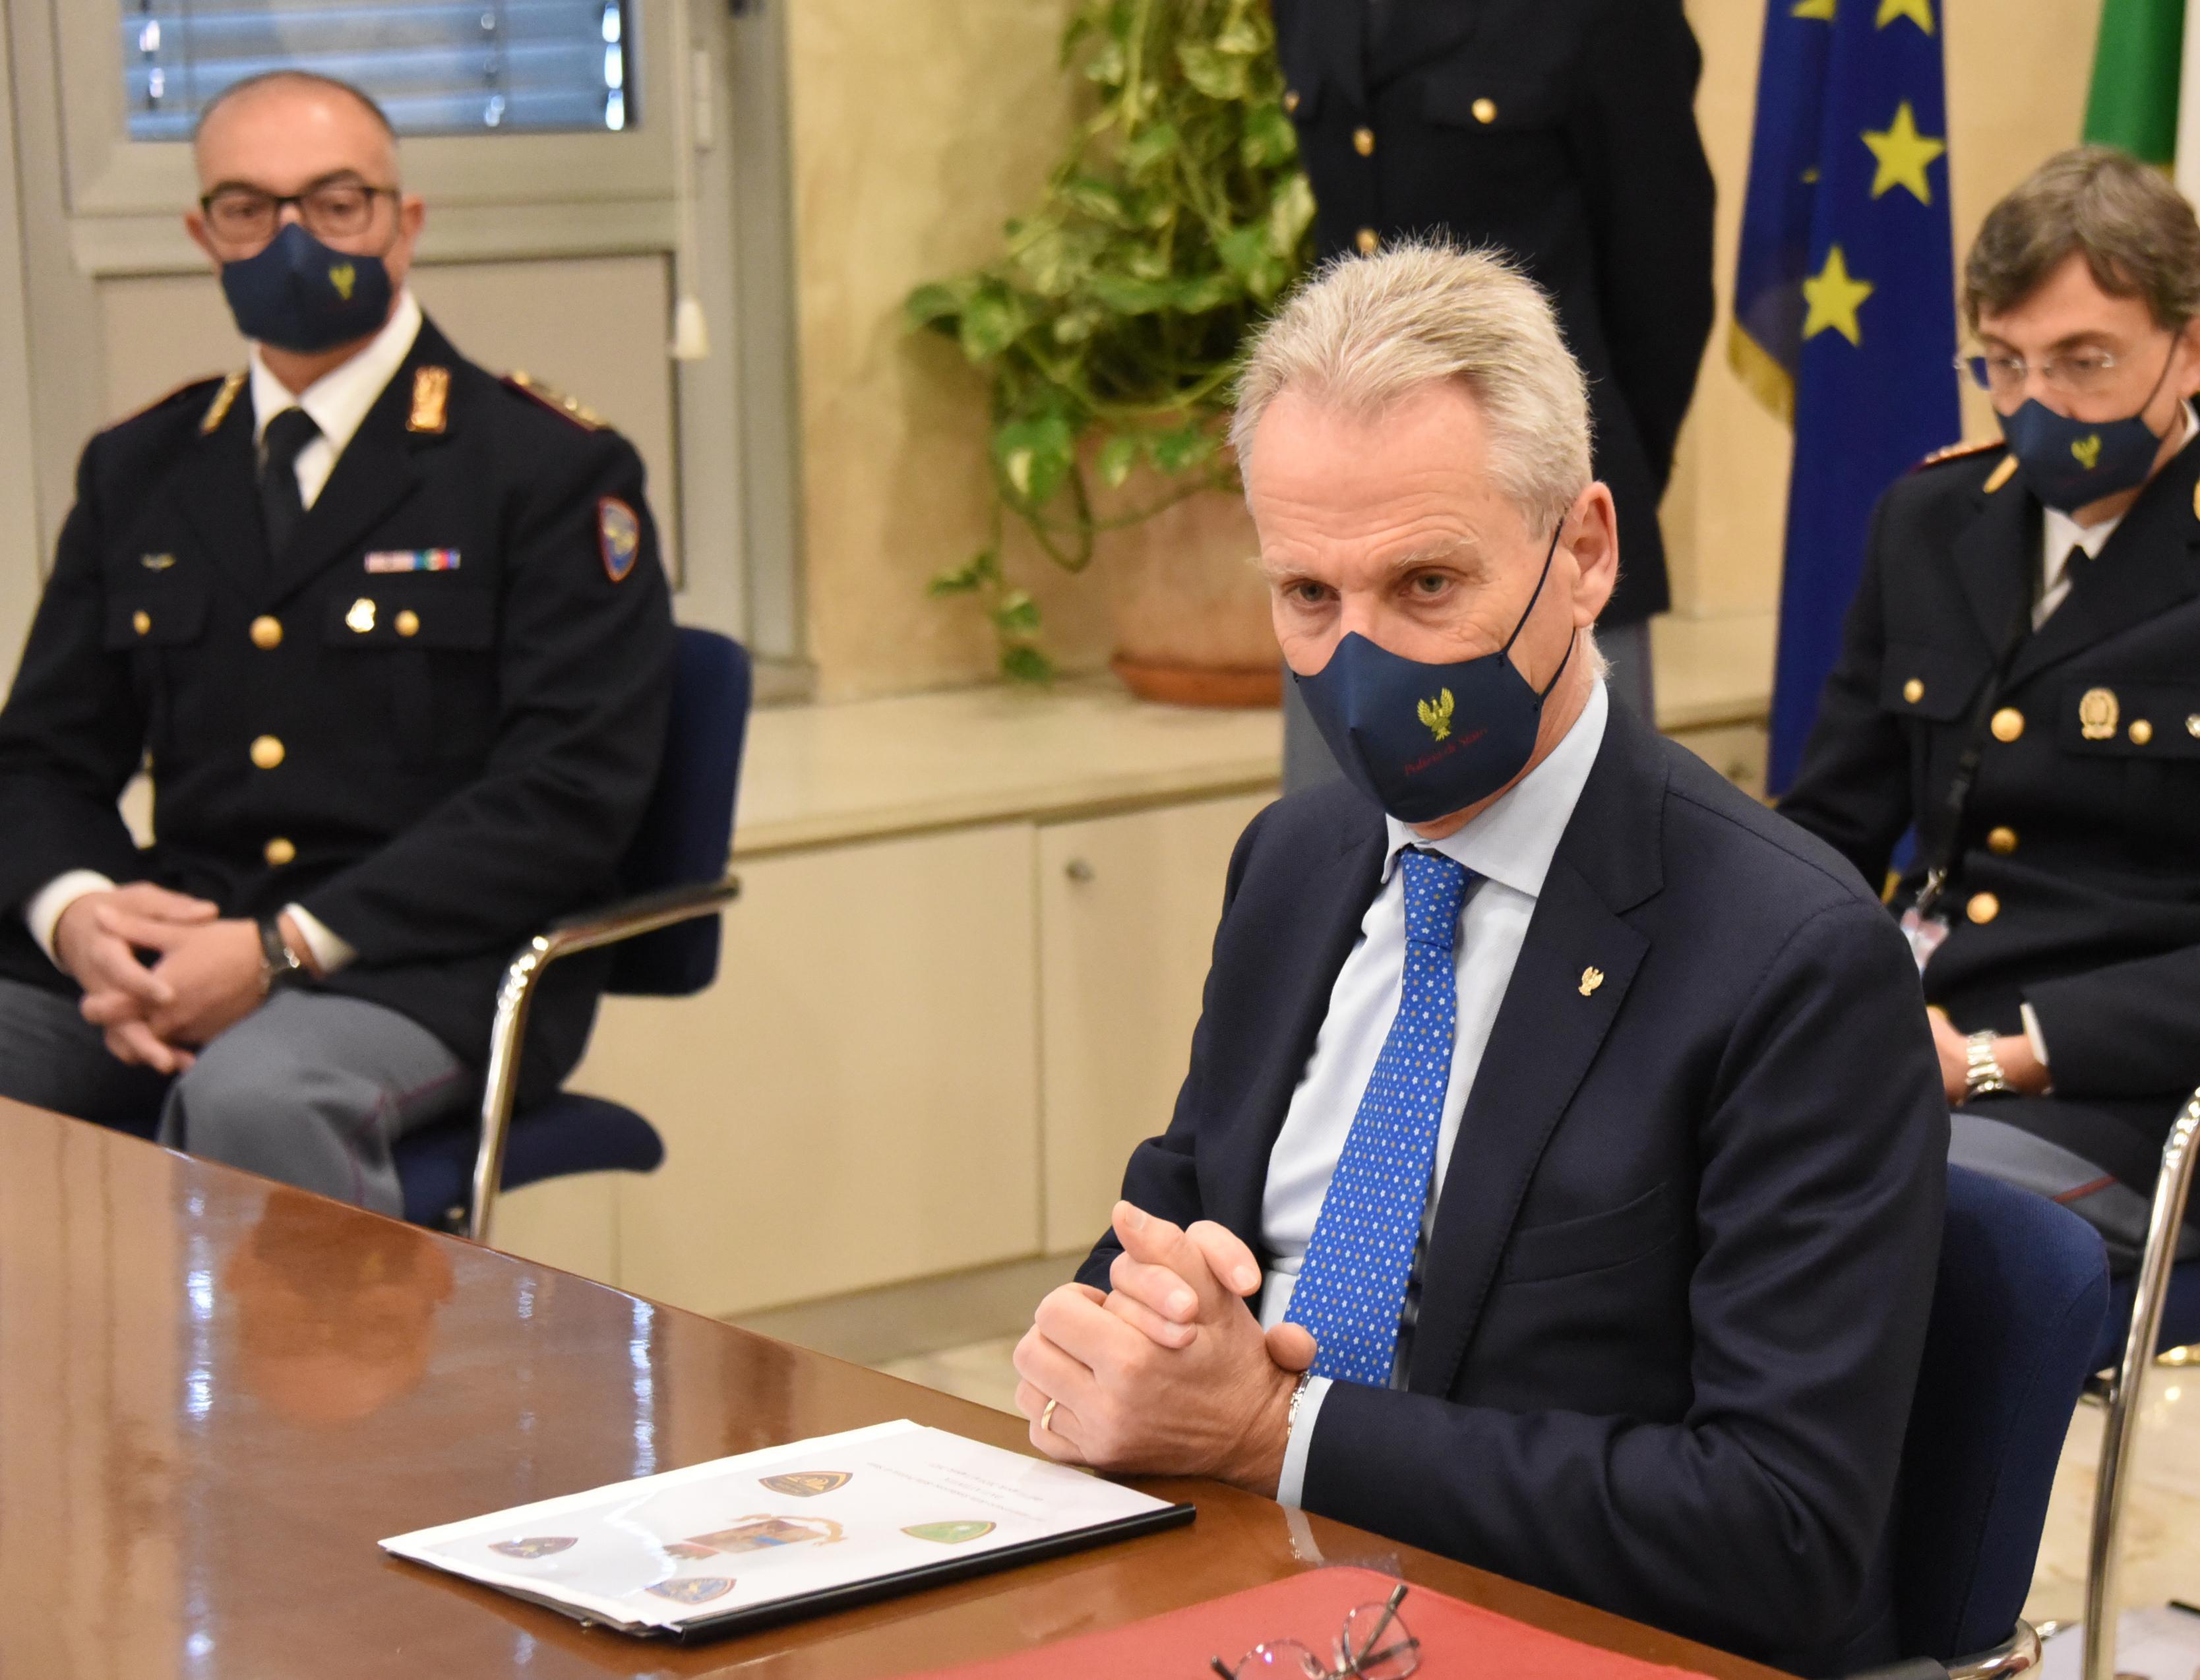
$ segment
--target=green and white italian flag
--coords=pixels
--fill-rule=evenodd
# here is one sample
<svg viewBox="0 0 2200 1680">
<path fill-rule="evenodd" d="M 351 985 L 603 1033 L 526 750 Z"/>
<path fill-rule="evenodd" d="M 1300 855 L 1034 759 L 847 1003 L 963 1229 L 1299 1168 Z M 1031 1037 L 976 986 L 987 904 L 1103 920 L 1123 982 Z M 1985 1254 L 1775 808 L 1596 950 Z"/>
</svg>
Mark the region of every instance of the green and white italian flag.
<svg viewBox="0 0 2200 1680">
<path fill-rule="evenodd" d="M 2103 0 L 2083 135 L 2086 142 L 2115 145 L 2170 172 L 2186 197 L 2200 201 L 2200 3 L 2189 8 L 2185 0 Z M 2193 99 L 2180 99 L 2184 85 L 2197 89 Z"/>
</svg>

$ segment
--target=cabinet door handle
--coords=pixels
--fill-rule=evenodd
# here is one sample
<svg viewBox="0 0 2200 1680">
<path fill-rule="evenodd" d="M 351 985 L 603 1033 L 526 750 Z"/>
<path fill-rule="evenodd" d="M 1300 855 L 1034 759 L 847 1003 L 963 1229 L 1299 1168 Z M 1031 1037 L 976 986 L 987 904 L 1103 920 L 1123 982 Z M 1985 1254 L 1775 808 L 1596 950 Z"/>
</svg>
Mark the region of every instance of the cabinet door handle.
<svg viewBox="0 0 2200 1680">
<path fill-rule="evenodd" d="M 1065 874 L 1069 880 L 1080 884 L 1089 883 L 1096 878 L 1097 872 L 1090 862 L 1081 858 L 1068 860 L 1065 867 Z"/>
</svg>

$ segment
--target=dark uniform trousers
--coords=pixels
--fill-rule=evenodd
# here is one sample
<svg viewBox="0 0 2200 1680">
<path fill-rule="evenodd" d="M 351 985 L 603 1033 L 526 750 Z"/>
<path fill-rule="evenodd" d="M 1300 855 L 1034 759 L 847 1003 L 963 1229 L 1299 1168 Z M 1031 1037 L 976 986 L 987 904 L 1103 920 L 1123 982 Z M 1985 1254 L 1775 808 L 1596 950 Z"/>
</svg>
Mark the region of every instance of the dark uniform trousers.
<svg viewBox="0 0 2200 1680">
<path fill-rule="evenodd" d="M 2022 633 L 1990 708 L 1960 848 L 1940 907 L 1951 929 L 1923 971 L 1924 994 L 1963 1031 L 2020 1032 L 2028 1001 L 2050 1055 L 2052 1095 L 1984 1097 L 1957 1115 L 2004 1122 L 2114 1174 L 2139 1195 L 2150 1195 L 2168 1126 L 2200 1079 L 2200 449 L 2187 446 L 2144 489 L 2093 562 L 2074 567 L 2070 593 L 2038 629 L 2025 631 L 2041 564 L 2042 514 L 1998 446 L 1927 465 L 1891 487 L 1876 510 L 1864 575 L 1796 784 L 1780 809 L 1845 854 L 1869 882 L 1882 881 L 1899 840 L 1915 825 L 1922 843 L 1893 900 L 1898 912 L 1915 900 L 1941 828 L 1947 795 L 1998 655 Z"/>
<path fill-rule="evenodd" d="M 1316 198 L 1318 243 L 1323 256 L 1373 248 L 1400 234 L 1436 233 L 1508 252 L 1552 297 L 1567 341 L 1589 376 L 1597 475 L 1612 487 L 1618 510 L 1623 574 L 1604 621 L 1630 626 L 1665 610 L 1670 598 L 1657 511 L 1712 322 L 1712 181 L 1693 114 L 1701 55 L 1677 0 L 1275 0 L 1278 44 L 1290 108 Z"/>
<path fill-rule="evenodd" d="M 46 1101 L 74 1088 L 111 1110 L 166 1099 L 166 1135 L 196 1151 L 284 1176 L 300 1111 L 366 1104 L 322 1166 L 286 1175 L 395 1211 L 387 1145 L 403 1127 L 465 1103 L 484 1059 L 498 977 L 520 942 L 557 917 L 609 898 L 662 757 L 674 648 L 668 594 L 635 450 L 584 413 L 484 373 L 424 323 L 405 363 L 377 401 L 281 553 L 268 553 L 256 481 L 253 410 L 241 378 L 194 385 L 94 439 L 83 454 L 73 510 L 0 727 L 0 1093 Z M 263 916 L 295 901 L 355 948 L 357 960 L 313 988 L 278 996 L 223 1036 L 164 1094 L 152 1076 L 118 1076 L 92 1035 L 69 1030 L 78 989 L 35 946 L 18 912 L 48 881 L 79 867 L 212 899 L 227 916 Z M 522 1075 L 523 1102 L 553 1090 L 582 1054 L 605 970 L 584 957 L 551 971 L 535 1003 Z M 152 773 L 157 839 L 141 851 L 120 819 L 115 800 L 142 764 Z M 241 1070 L 231 1043 L 266 1046 Z"/>
</svg>

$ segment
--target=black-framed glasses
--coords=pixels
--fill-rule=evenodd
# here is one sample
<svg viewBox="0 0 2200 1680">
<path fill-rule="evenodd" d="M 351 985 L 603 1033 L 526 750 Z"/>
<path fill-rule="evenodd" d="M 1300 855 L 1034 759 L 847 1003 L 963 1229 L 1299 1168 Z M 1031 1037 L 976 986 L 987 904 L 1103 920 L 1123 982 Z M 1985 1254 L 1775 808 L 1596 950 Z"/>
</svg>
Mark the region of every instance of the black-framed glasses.
<svg viewBox="0 0 2200 1680">
<path fill-rule="evenodd" d="M 1349 1612 L 1336 1640 L 1332 1659 L 1326 1663 L 1300 1641 L 1287 1638 L 1258 1644 L 1232 1665 L 1218 1656 L 1210 1660 L 1211 1670 L 1223 1680 L 1403 1680 L 1418 1671 L 1420 1647 L 1397 1612 L 1409 1589 L 1401 1582 L 1384 1603 L 1362 1605 Z"/>
<path fill-rule="evenodd" d="M 299 194 L 283 195 L 243 185 L 224 186 L 202 198 L 201 207 L 211 231 L 224 242 L 237 245 L 266 242 L 276 236 L 284 207 L 292 207 L 308 231 L 324 241 L 357 237 L 372 228 L 378 198 L 399 199 L 400 189 L 377 187 L 355 178 L 342 178 L 313 183 Z"/>
</svg>

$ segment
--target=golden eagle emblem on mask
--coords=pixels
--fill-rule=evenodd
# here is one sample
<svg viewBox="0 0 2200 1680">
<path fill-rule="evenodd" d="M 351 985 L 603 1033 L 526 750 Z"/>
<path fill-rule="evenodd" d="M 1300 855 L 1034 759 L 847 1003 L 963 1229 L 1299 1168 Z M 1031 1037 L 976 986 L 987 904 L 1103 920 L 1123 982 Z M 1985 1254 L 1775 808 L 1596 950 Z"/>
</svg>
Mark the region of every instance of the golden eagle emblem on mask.
<svg viewBox="0 0 2200 1680">
<path fill-rule="evenodd" d="M 356 281 L 355 265 L 347 263 L 331 266 L 329 271 L 329 277 L 332 286 L 342 299 L 347 301 L 351 300 Z"/>
<path fill-rule="evenodd" d="M 1448 738 L 1451 733 L 1451 720 L 1454 709 L 1454 698 L 1449 688 L 1444 688 L 1434 701 L 1424 700 L 1418 703 L 1418 714 L 1420 722 L 1430 730 L 1435 741 L 1440 743 Z"/>
<path fill-rule="evenodd" d="M 2096 468 L 2102 448 L 2102 439 L 2098 434 L 2093 434 L 2084 439 L 2074 441 L 2070 445 L 2070 452 L 2086 470 L 2090 471 Z"/>
</svg>

